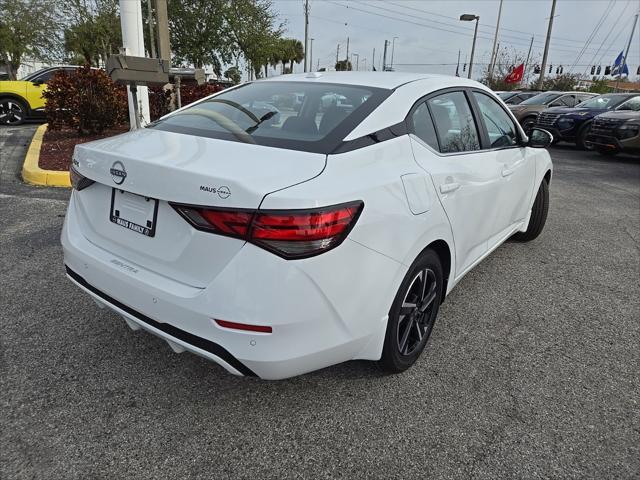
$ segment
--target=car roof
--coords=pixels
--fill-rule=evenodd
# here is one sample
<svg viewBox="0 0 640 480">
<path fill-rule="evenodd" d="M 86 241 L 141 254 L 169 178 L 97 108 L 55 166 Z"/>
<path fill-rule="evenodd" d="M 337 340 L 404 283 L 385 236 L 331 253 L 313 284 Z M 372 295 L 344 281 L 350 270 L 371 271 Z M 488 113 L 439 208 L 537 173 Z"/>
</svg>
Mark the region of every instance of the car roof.
<svg viewBox="0 0 640 480">
<path fill-rule="evenodd" d="M 340 71 L 332 71 L 330 72 L 314 72 L 298 74 L 288 74 L 271 77 L 259 80 L 261 82 L 274 82 L 282 81 L 299 82 L 332 83 L 348 85 L 368 86 L 376 88 L 394 89 L 402 85 L 419 80 L 433 79 L 434 80 L 442 80 L 443 88 L 450 85 L 455 78 L 455 85 L 477 85 L 477 82 L 460 77 L 423 73 L 402 72 Z"/>
</svg>

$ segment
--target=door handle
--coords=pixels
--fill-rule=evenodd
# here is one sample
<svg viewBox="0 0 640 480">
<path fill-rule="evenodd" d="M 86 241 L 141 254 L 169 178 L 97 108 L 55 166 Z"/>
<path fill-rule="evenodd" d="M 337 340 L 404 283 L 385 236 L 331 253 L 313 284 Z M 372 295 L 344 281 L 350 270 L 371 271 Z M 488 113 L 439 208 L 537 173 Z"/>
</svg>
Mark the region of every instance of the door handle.
<svg viewBox="0 0 640 480">
<path fill-rule="evenodd" d="M 502 170 L 502 176 L 505 177 L 512 175 L 514 173 L 515 169 L 511 169 L 505 166 L 504 166 Z"/>
<path fill-rule="evenodd" d="M 449 193 L 455 191 L 459 188 L 460 188 L 460 184 L 455 182 L 451 182 L 449 183 L 441 184 L 440 187 L 440 192 L 443 194 Z"/>
</svg>

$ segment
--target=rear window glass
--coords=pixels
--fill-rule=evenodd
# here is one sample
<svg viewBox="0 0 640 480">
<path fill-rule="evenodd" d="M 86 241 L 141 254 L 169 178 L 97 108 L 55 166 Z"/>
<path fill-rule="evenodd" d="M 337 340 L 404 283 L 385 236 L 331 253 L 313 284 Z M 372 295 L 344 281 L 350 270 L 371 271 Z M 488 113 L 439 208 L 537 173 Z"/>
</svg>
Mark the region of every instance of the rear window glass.
<svg viewBox="0 0 640 480">
<path fill-rule="evenodd" d="M 258 81 L 219 94 L 154 123 L 149 127 L 174 132 L 277 147 L 328 153 L 339 145 L 344 137 L 389 95 L 390 90 L 360 86 L 286 81 L 262 82 Z"/>
</svg>

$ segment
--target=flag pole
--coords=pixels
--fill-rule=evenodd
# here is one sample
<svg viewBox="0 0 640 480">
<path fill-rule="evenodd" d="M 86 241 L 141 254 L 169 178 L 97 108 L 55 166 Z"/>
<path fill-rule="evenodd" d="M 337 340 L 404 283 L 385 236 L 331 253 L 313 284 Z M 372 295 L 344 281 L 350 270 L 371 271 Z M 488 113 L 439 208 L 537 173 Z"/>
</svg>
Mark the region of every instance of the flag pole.
<svg viewBox="0 0 640 480">
<path fill-rule="evenodd" d="M 618 78 L 616 84 L 616 91 L 617 91 L 624 69 L 632 40 L 635 30 L 638 18 L 638 14 L 636 14 L 631 32 L 627 46 L 619 68 Z"/>
<path fill-rule="evenodd" d="M 524 81 L 524 75 L 526 74 L 529 61 L 533 43 L 534 41 L 534 36 L 532 36 L 530 45 L 526 59 L 524 66 L 523 79 Z"/>
</svg>

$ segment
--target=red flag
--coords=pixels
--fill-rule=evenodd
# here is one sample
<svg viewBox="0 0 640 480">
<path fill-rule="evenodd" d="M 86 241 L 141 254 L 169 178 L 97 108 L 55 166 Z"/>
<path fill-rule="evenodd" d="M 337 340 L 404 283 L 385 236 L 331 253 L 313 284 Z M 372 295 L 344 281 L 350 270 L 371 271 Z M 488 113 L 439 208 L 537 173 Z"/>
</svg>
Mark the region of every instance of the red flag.
<svg viewBox="0 0 640 480">
<path fill-rule="evenodd" d="M 520 64 L 520 65 L 514 68 L 505 78 L 505 82 L 508 83 L 517 83 L 521 81 L 522 81 L 524 74 L 524 64 Z"/>
</svg>

